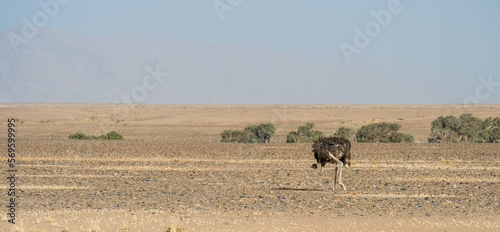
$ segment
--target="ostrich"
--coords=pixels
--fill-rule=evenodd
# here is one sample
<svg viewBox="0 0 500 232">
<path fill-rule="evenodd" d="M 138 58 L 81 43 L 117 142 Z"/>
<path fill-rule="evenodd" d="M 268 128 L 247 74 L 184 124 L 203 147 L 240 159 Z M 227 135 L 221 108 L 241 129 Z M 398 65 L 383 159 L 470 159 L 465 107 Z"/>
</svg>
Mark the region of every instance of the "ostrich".
<svg viewBox="0 0 500 232">
<path fill-rule="evenodd" d="M 346 186 L 342 183 L 341 175 L 342 177 L 342 166 L 349 167 L 350 165 L 351 156 L 350 151 L 351 147 L 351 143 L 348 139 L 344 138 L 334 137 L 328 137 L 326 138 L 320 138 L 314 142 L 313 147 L 314 156 L 318 164 L 313 164 L 312 167 L 314 169 L 320 168 L 319 175 L 321 175 L 322 169 L 327 163 L 331 163 L 336 165 L 333 189 L 334 190 L 337 183 L 346 191 Z"/>
</svg>

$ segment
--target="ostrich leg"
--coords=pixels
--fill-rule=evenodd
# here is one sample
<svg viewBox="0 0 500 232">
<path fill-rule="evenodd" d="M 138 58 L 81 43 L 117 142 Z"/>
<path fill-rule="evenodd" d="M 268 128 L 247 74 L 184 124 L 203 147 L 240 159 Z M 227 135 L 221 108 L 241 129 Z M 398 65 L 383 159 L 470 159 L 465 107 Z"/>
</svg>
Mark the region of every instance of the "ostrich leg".
<svg viewBox="0 0 500 232">
<path fill-rule="evenodd" d="M 336 165 L 335 174 L 334 188 L 333 188 L 335 191 L 335 185 L 338 184 L 346 191 L 346 187 L 345 186 L 342 182 L 341 178 L 343 162 L 338 159 L 335 157 L 329 152 L 328 152 L 331 158 L 334 160 Z"/>
<path fill-rule="evenodd" d="M 338 166 L 335 167 L 334 181 L 333 186 L 333 190 L 335 190 L 336 184 L 337 186 L 338 176 Z"/>
<path fill-rule="evenodd" d="M 342 186 L 343 190 L 346 191 L 346 188 L 342 181 L 342 170 L 343 164 L 340 160 L 339 162 L 341 162 L 337 164 L 339 168 L 338 179 L 338 184 Z"/>
</svg>

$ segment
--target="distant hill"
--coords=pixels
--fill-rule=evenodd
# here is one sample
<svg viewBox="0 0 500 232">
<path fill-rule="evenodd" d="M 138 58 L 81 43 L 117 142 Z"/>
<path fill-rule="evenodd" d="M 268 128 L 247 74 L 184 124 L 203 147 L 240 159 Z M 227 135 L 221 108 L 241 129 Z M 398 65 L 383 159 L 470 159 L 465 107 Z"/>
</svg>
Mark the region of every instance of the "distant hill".
<svg viewBox="0 0 500 232">
<path fill-rule="evenodd" d="M 338 59 L 287 54 L 263 49 L 225 44 L 210 44 L 163 38 L 149 38 L 133 33 L 125 33 L 96 38 L 90 38 L 66 31 L 42 28 L 27 44 L 21 44 L 16 54 L 8 38 L 8 32 L 21 34 L 20 28 L 14 28 L 0 34 L 0 102 L 125 102 L 128 97 L 131 102 L 158 103 L 335 103 L 367 102 L 359 96 L 360 86 L 364 86 L 363 96 L 376 95 L 380 97 L 389 91 L 393 94 L 395 90 L 389 87 L 371 88 L 383 81 L 391 81 L 397 85 L 397 79 L 390 76 L 369 65 L 352 64 L 348 66 L 342 57 Z M 162 82 L 158 84 L 154 78 L 144 78 L 149 74 L 147 67 L 154 71 L 157 69 L 170 75 L 162 77 Z"/>
</svg>

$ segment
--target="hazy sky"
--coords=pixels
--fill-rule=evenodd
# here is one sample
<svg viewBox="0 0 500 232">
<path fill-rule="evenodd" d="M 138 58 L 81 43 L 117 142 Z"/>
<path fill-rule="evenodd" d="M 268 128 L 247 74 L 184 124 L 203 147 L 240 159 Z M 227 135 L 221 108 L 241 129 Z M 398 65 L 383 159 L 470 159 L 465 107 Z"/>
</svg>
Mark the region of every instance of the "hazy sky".
<svg viewBox="0 0 500 232">
<path fill-rule="evenodd" d="M 441 1 L 427 0 L 379 0 L 338 1 L 328 0 L 214 0 L 102 1 L 61 0 L 19 1 L 9 0 L 0 2 L 0 33 L 12 27 L 23 25 L 23 18 L 33 21 L 33 16 L 44 9 L 43 2 L 49 2 L 48 8 L 53 14 L 46 23 L 46 27 L 69 30 L 86 36 L 97 37 L 122 32 L 132 31 L 148 37 L 164 37 L 211 43 L 232 44 L 264 48 L 288 53 L 330 57 L 342 60 L 347 65 L 366 62 L 374 64 L 385 73 L 397 76 L 412 83 L 418 82 L 423 95 L 437 91 L 449 93 L 450 98 L 435 101 L 446 103 L 460 103 L 466 100 L 484 103 L 500 103 L 500 1 L 445 0 Z M 412 102 L 429 102 L 416 96 Z"/>
</svg>

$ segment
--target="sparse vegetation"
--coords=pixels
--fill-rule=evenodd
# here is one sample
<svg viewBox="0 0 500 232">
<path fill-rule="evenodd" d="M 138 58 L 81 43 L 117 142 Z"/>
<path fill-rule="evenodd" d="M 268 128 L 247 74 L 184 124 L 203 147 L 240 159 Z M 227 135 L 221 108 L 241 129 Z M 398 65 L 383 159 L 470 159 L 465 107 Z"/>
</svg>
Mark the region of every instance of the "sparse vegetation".
<svg viewBox="0 0 500 232">
<path fill-rule="evenodd" d="M 414 139 L 412 135 L 397 132 L 401 127 L 401 125 L 394 123 L 381 122 L 379 123 L 375 123 L 363 126 L 356 132 L 356 138 L 357 142 L 375 142 L 390 143 L 388 142 L 397 143 L 401 143 L 403 142 L 410 143 L 414 141 Z"/>
<path fill-rule="evenodd" d="M 105 139 L 112 140 L 122 140 L 124 139 L 123 136 L 115 131 L 112 131 L 107 134 Z"/>
<path fill-rule="evenodd" d="M 228 142 L 247 143 L 257 143 L 257 139 L 256 135 L 246 130 L 226 130 L 222 132 L 221 137 L 222 135 L 222 141 L 220 142 Z"/>
<path fill-rule="evenodd" d="M 111 131 L 105 135 L 95 136 L 91 135 L 87 135 L 83 133 L 77 133 L 73 134 L 68 137 L 70 139 L 75 139 L 94 140 L 124 140 L 124 138 L 122 135 L 115 131 Z"/>
<path fill-rule="evenodd" d="M 314 123 L 306 123 L 305 125 L 301 126 L 298 127 L 298 131 L 297 132 L 293 131 L 290 132 L 287 137 L 287 143 L 305 143 L 312 142 L 316 140 L 320 137 L 324 136 L 323 132 L 319 131 L 311 130 L 315 126 Z"/>
<path fill-rule="evenodd" d="M 67 138 L 72 139 L 95 139 L 95 136 L 92 136 L 86 135 L 83 133 L 76 133 L 71 135 Z"/>
<path fill-rule="evenodd" d="M 428 140 L 430 143 L 451 142 L 470 142 L 483 143 L 488 142 L 492 143 L 496 142 L 500 142 L 500 117 L 493 118 L 491 117 L 482 120 L 469 114 L 463 114 L 458 117 L 451 115 L 439 117 L 431 123 L 431 132 Z"/>
<path fill-rule="evenodd" d="M 336 137 L 340 137 L 350 139 L 355 135 L 355 131 L 351 128 L 343 127 L 339 127 L 341 128 L 338 128 L 336 132 L 335 132 L 333 136 Z"/>
<path fill-rule="evenodd" d="M 410 143 L 414 141 L 414 137 L 408 134 L 397 132 L 393 132 L 389 137 L 387 142 L 398 143 Z"/>
<path fill-rule="evenodd" d="M 276 128 L 274 124 L 270 123 L 266 123 L 264 124 L 254 125 L 250 125 L 244 128 L 244 130 L 226 130 L 221 133 L 222 138 L 221 142 L 225 142 L 248 143 L 269 143 L 271 139 L 274 135 Z"/>
<path fill-rule="evenodd" d="M 323 131 L 327 137 L 343 126 L 356 129 L 372 123 L 365 117 L 380 118 L 402 125 L 398 132 L 409 133 L 424 143 L 430 134 L 430 123 L 444 112 L 457 112 L 453 104 L 430 108 L 420 115 L 409 114 L 417 107 L 412 105 L 403 122 L 397 120 L 405 109 L 399 108 L 391 110 L 392 117 L 383 109 L 372 110 L 357 106 L 342 112 L 348 123 L 341 125 L 336 117 L 329 116 L 331 108 L 319 109 L 312 113 L 310 107 L 293 109 L 292 127 L 278 126 L 271 144 L 256 143 L 252 144 L 220 143 L 220 133 L 226 129 L 242 130 L 248 125 L 264 122 L 273 115 L 272 109 L 267 106 L 257 112 L 243 113 L 250 105 L 237 110 L 221 107 L 211 111 L 201 106 L 192 108 L 187 111 L 180 106 L 154 108 L 130 108 L 126 120 L 128 127 L 110 120 L 96 125 L 88 122 L 89 115 L 74 119 L 88 104 L 68 107 L 61 115 L 46 113 L 54 110 L 45 104 L 35 107 L 25 107 L 17 113 L 25 118 L 26 124 L 17 128 L 22 152 L 20 167 L 22 180 L 19 190 L 22 200 L 21 210 L 12 231 L 143 231 L 252 230 L 272 231 L 276 230 L 305 231 L 312 228 L 322 232 L 331 229 L 333 224 L 317 223 L 333 214 L 338 219 L 337 224 L 353 225 L 367 218 L 380 218 L 368 222 L 364 227 L 379 228 L 389 220 L 394 230 L 408 230 L 413 223 L 418 227 L 432 227 L 436 230 L 453 230 L 488 231 L 499 227 L 500 223 L 491 218 L 498 212 L 499 192 L 499 144 L 446 143 L 442 144 L 394 144 L 374 143 L 352 144 L 353 152 L 352 168 L 343 170 L 343 179 L 348 191 L 339 190 L 333 191 L 335 165 L 327 164 L 321 177 L 309 166 L 315 159 L 310 145 L 285 143 L 287 133 L 311 121 L 317 124 L 311 129 Z M 98 136 L 113 130 L 120 131 L 127 140 L 73 140 L 57 137 L 62 130 L 69 134 L 77 132 Z M 483 119 L 497 112 L 500 107 L 479 106 L 472 114 Z M 95 112 L 100 115 L 119 110 L 113 105 Z M 51 117 L 30 119 L 30 115 L 55 115 Z M 38 124 L 39 120 L 49 119 L 55 122 L 50 124 Z M 290 225 L 290 218 L 305 218 L 299 222 Z M 0 107 L 7 116 L 12 108 Z M 455 219 L 458 211 L 467 217 Z M 150 121 L 151 114 L 163 118 Z M 8 214 L 1 216 L 6 226 Z M 134 131 L 134 140 L 126 130 Z M 241 124 L 242 120 L 257 123 Z M 412 131 L 405 127 L 412 124 Z"/>
</svg>

